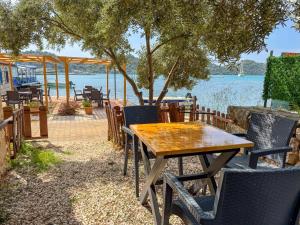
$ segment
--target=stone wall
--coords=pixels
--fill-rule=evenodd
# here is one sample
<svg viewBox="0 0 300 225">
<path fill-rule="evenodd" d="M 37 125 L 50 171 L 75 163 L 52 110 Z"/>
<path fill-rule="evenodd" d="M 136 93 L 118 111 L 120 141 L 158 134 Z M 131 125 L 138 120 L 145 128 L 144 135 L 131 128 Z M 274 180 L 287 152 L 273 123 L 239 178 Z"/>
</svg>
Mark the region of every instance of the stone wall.
<svg viewBox="0 0 300 225">
<path fill-rule="evenodd" d="M 298 125 L 296 130 L 294 136 L 291 141 L 290 146 L 293 147 L 293 151 L 289 153 L 288 152 L 287 163 L 289 163 L 287 164 L 300 166 L 300 117 L 298 114 L 285 111 L 281 110 L 272 110 L 268 108 L 258 107 L 249 107 L 233 106 L 229 106 L 227 110 L 230 117 L 233 120 L 234 124 L 243 129 L 247 130 L 248 126 L 248 119 L 251 112 L 265 112 L 274 114 L 298 120 Z"/>
</svg>

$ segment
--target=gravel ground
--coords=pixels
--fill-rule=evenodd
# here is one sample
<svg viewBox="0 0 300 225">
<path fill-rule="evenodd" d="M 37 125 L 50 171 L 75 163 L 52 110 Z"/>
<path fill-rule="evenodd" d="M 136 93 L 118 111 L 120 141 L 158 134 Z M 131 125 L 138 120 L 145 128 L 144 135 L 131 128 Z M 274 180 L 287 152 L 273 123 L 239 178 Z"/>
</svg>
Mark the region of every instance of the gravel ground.
<svg viewBox="0 0 300 225">
<path fill-rule="evenodd" d="M 153 224 L 153 219 L 151 213 L 144 207 L 140 205 L 135 196 L 132 176 L 130 170 L 128 176 L 124 177 L 122 174 L 123 156 L 122 151 L 114 149 L 112 145 L 105 140 L 106 134 L 97 141 L 80 140 L 72 143 L 59 143 L 55 144 L 48 141 L 33 142 L 33 144 L 43 146 L 55 152 L 63 160 L 60 164 L 42 173 L 37 173 L 30 168 L 11 170 L 3 179 L 0 184 L 0 224 L 2 219 L 2 224 L 13 225 L 25 225 L 29 224 L 34 225 L 53 225 L 68 224 L 77 225 L 118 224 L 123 225 L 128 224 L 132 225 Z M 172 170 L 176 167 L 177 161 L 172 161 L 168 164 L 168 168 Z M 174 217 L 170 219 L 172 224 L 182 224 L 178 218 Z M 193 159 L 189 159 L 189 167 L 194 168 Z M 129 170 L 133 167 L 129 164 Z"/>
</svg>

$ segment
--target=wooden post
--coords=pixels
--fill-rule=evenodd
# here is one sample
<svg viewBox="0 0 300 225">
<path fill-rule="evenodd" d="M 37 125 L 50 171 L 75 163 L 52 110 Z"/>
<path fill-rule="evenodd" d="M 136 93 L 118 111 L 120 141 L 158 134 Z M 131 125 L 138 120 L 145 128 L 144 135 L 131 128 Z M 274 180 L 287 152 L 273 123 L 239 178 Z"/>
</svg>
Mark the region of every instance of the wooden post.
<svg viewBox="0 0 300 225">
<path fill-rule="evenodd" d="M 0 176 L 4 174 L 6 168 L 7 158 L 7 149 L 8 151 L 7 145 L 8 147 L 6 140 L 6 135 L 4 131 L 5 130 L 0 130 Z M 3 119 L 2 102 L 2 98 L 0 98 L 0 121 L 4 120 Z"/>
<path fill-rule="evenodd" d="M 31 120 L 30 107 L 28 106 L 24 106 L 23 124 L 23 133 L 25 138 L 31 138 L 32 136 L 31 124 Z"/>
<path fill-rule="evenodd" d="M 40 106 L 39 109 L 40 126 L 40 136 L 43 137 L 48 137 L 48 132 L 47 115 L 47 108 L 43 107 L 45 106 Z"/>
<path fill-rule="evenodd" d="M 48 90 L 47 83 L 47 73 L 46 75 L 47 71 L 46 66 L 45 56 L 43 56 L 43 67 L 44 83 L 44 87 L 45 103 L 47 104 L 45 104 L 48 109 L 48 93 L 47 88 Z"/>
<path fill-rule="evenodd" d="M 58 77 L 57 64 L 54 65 L 56 80 L 56 90 L 57 100 L 59 98 L 59 94 L 58 81 Z"/>
<path fill-rule="evenodd" d="M 104 66 L 106 67 L 106 96 L 108 97 L 109 83 L 109 66 L 108 65 Z"/>
<path fill-rule="evenodd" d="M 116 99 L 116 69 L 114 66 L 114 91 L 115 101 Z"/>
<path fill-rule="evenodd" d="M 3 107 L 3 118 L 4 120 L 10 118 L 8 117 L 12 117 L 13 113 L 13 108 L 10 106 L 5 106 L 7 107 Z M 13 126 L 14 125 L 10 124 L 8 126 L 8 132 L 9 140 L 13 135 Z"/>
<path fill-rule="evenodd" d="M 13 64 L 9 63 L 9 73 L 10 87 L 11 90 L 14 90 L 13 76 L 12 71 L 12 65 Z"/>
<path fill-rule="evenodd" d="M 66 95 L 67 105 L 69 105 L 70 92 L 70 88 L 69 75 L 69 65 L 66 58 L 64 59 L 65 69 L 65 75 L 66 91 Z"/>
<path fill-rule="evenodd" d="M 125 76 L 124 77 L 124 93 L 123 106 L 126 106 L 127 104 L 127 92 L 126 87 L 127 89 L 127 84 Z M 126 64 L 124 64 L 123 67 L 124 71 L 126 71 Z"/>
</svg>

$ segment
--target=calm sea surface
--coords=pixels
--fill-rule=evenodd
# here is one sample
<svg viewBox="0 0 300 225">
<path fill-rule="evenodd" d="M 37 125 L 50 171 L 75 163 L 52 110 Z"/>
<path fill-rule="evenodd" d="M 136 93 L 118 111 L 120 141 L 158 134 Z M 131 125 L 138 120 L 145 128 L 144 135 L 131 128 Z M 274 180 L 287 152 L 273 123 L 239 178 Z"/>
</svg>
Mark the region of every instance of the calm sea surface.
<svg viewBox="0 0 300 225">
<path fill-rule="evenodd" d="M 167 96 L 173 96 L 181 97 L 185 96 L 187 92 L 191 92 L 193 96 L 197 96 L 199 105 L 222 111 L 226 111 L 227 105 L 240 105 L 244 106 L 255 105 L 263 105 L 262 95 L 264 76 L 245 76 L 239 77 L 235 75 L 212 75 L 209 80 L 200 80 L 196 86 L 191 90 L 182 89 L 175 91 L 170 88 Z M 97 88 L 102 86 L 104 93 L 106 90 L 106 74 L 96 74 L 94 75 L 70 75 L 70 80 L 76 85 L 76 89 L 82 89 L 86 85 L 91 85 Z M 123 79 L 122 75 L 118 74 L 116 76 L 116 98 L 123 99 Z M 129 84 L 127 84 L 127 92 L 128 100 L 137 104 L 137 100 Z M 164 83 L 163 79 L 158 79 L 155 83 L 155 96 L 158 96 L 162 88 Z M 114 98 L 115 94 L 114 83 L 114 75 L 111 73 L 109 80 L 109 89 L 111 89 L 111 98 Z M 55 76 L 51 75 L 48 75 L 48 82 L 55 82 Z M 65 88 L 60 88 L 60 96 L 65 96 Z M 59 83 L 64 82 L 64 76 L 62 73 L 59 77 Z M 51 88 L 51 95 L 56 95 L 55 88 Z M 43 76 L 37 76 L 39 81 L 43 83 Z M 145 97 L 148 95 L 146 90 L 143 91 Z M 71 91 L 71 95 L 73 95 L 73 91 Z"/>
</svg>

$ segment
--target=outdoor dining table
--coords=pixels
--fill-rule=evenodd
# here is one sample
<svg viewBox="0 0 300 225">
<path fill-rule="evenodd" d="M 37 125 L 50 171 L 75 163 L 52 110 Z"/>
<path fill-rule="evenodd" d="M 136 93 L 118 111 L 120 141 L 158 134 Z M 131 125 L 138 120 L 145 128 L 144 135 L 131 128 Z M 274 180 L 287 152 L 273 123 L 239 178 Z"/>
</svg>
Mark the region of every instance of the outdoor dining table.
<svg viewBox="0 0 300 225">
<path fill-rule="evenodd" d="M 214 176 L 239 152 L 241 148 L 253 147 L 253 143 L 242 138 L 233 135 L 217 128 L 197 121 L 198 122 L 166 123 L 140 124 L 131 125 L 130 127 L 136 137 L 134 141 L 139 140 L 144 165 L 146 180 L 140 196 L 140 202 L 144 205 L 150 196 L 150 204 L 155 223 L 160 225 L 161 217 L 159 210 L 155 188 L 155 184 L 159 183 L 159 179 L 168 160 L 172 158 L 197 155 L 199 157 L 203 172 L 195 174 L 177 176 L 182 181 L 201 179 L 206 179 L 212 194 L 215 194 L 217 186 Z M 206 154 L 219 153 L 210 164 Z M 153 166 L 151 166 L 148 150 L 154 154 L 155 160 Z"/>
</svg>

